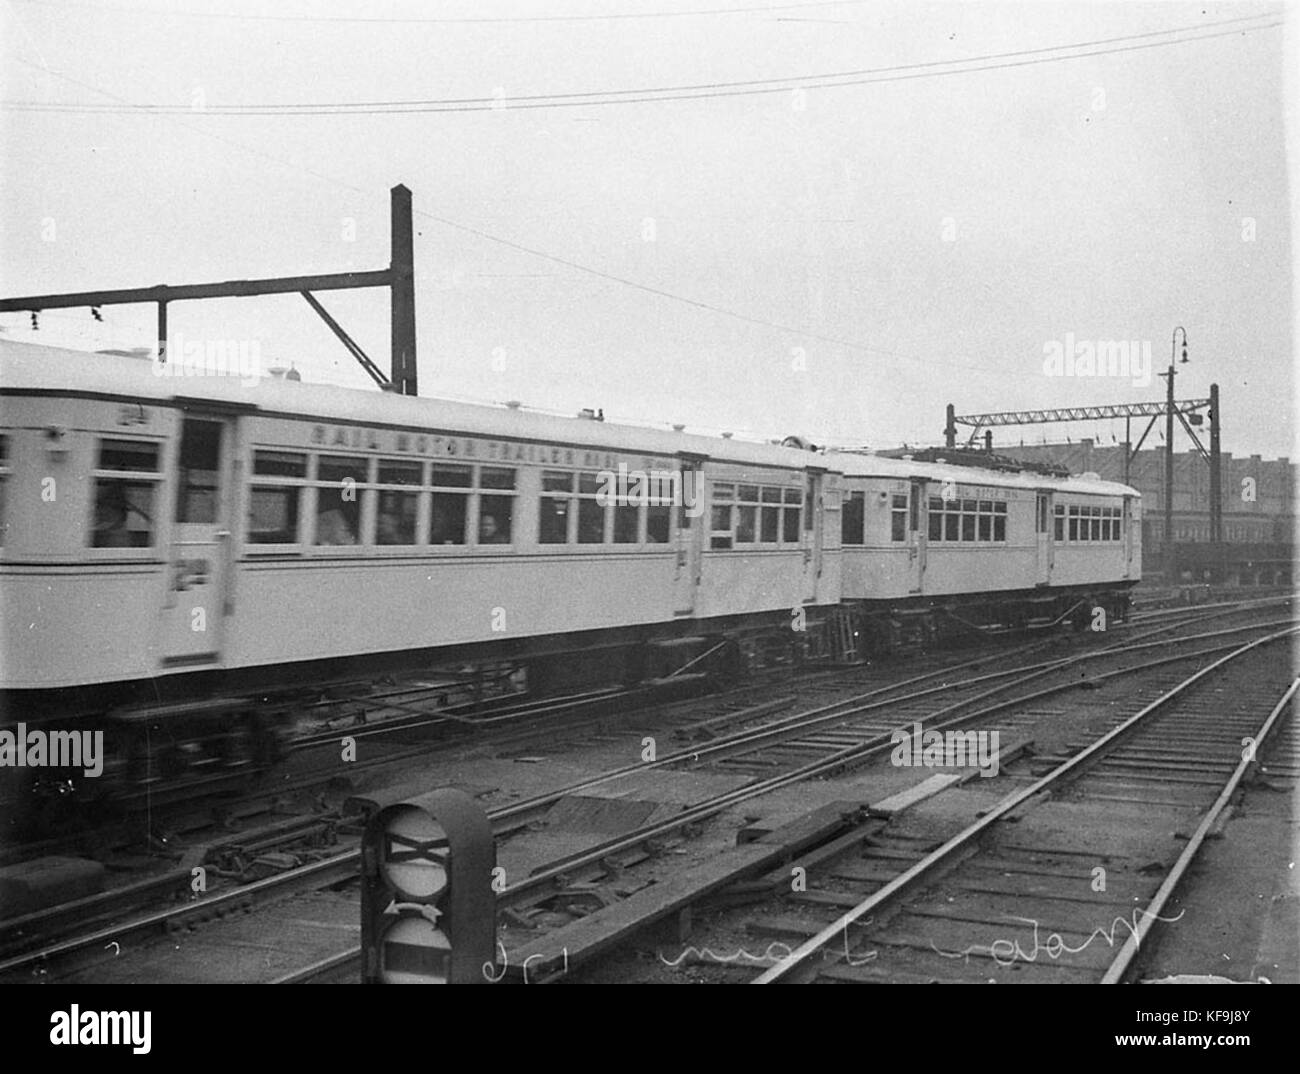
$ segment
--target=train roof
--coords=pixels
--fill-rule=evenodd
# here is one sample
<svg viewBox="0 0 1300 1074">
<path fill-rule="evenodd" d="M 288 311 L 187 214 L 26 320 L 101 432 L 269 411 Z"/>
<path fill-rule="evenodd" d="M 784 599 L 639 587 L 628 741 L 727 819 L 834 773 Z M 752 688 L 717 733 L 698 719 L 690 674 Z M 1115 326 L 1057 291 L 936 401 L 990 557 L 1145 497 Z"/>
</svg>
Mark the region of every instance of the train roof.
<svg viewBox="0 0 1300 1074">
<path fill-rule="evenodd" d="M 851 477 L 878 477 L 903 479 L 918 477 L 961 484 L 1038 490 L 1045 489 L 1063 492 L 1113 496 L 1128 495 L 1140 498 L 1138 490 L 1121 483 L 1105 481 L 1094 475 L 1057 477 L 1031 471 L 1013 472 L 981 469 L 973 466 L 940 463 L 845 451 L 831 451 L 825 456 L 831 468 Z"/>
<path fill-rule="evenodd" d="M 438 431 L 489 438 L 519 439 L 670 458 L 680 453 L 757 466 L 788 468 L 826 467 L 824 457 L 797 448 L 543 413 L 501 405 L 475 404 L 263 377 L 250 384 L 235 376 L 159 376 L 149 358 L 77 351 L 0 339 L 0 394 L 20 390 L 165 403 L 180 397 L 240 404 L 270 415 Z"/>
<path fill-rule="evenodd" d="M 1028 472 L 1009 472 L 843 451 L 818 454 L 804 449 L 542 413 L 529 410 L 306 383 L 261 376 L 251 383 L 235 376 L 158 376 L 148 358 L 109 353 L 90 353 L 0 338 L 0 395 L 17 391 L 168 403 L 179 398 L 237 404 L 262 413 L 321 421 L 444 431 L 463 435 L 539 441 L 668 458 L 683 453 L 727 462 L 786 469 L 822 468 L 852 477 L 925 478 L 964 484 L 1111 495 L 1140 495 L 1134 488 L 1088 476 L 1054 477 Z"/>
</svg>

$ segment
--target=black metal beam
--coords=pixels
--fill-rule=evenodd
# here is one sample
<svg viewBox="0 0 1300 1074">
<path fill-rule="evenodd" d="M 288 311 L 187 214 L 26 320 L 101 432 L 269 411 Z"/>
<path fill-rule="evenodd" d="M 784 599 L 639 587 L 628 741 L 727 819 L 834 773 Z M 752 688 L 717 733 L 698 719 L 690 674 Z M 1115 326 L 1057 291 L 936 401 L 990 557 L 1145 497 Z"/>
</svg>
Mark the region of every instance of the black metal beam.
<svg viewBox="0 0 1300 1074">
<path fill-rule="evenodd" d="M 140 303 L 165 303 L 182 300 L 254 296 L 311 291 L 390 286 L 393 276 L 392 270 L 370 271 L 247 280 L 235 280 L 213 283 L 185 285 L 156 285 L 151 287 L 30 296 L 0 299 L 0 312 L 17 312 L 76 307 Z"/>
<path fill-rule="evenodd" d="M 391 379 L 396 391 L 406 395 L 417 396 L 416 341 L 412 213 L 410 190 L 400 183 L 391 190 L 391 256 L 390 273 L 391 317 L 390 321 L 391 343 Z"/>
<path fill-rule="evenodd" d="M 386 388 L 391 384 L 389 380 L 362 349 L 309 291 L 305 291 L 301 294 L 363 368 L 381 388 Z"/>
</svg>

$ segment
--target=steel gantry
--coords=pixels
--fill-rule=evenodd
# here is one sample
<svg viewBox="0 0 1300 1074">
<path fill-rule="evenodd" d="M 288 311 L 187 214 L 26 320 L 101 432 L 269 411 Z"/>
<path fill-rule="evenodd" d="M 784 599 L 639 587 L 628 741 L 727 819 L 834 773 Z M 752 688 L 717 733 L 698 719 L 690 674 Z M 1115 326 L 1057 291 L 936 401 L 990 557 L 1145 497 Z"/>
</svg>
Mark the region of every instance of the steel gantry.
<svg viewBox="0 0 1300 1074">
<path fill-rule="evenodd" d="M 391 189 L 391 261 L 387 269 L 184 285 L 156 285 L 151 287 L 37 295 L 0 299 L 0 312 L 40 312 L 44 310 L 85 306 L 95 310 L 104 305 L 146 303 L 157 304 L 158 361 L 166 362 L 168 304 L 172 301 L 300 293 L 372 378 L 382 388 L 408 395 L 417 395 L 413 242 L 411 190 L 400 184 Z M 313 295 L 315 291 L 389 287 L 391 303 L 391 342 L 390 375 L 386 376 Z"/>
<path fill-rule="evenodd" d="M 972 427 L 967 446 L 974 444 L 983 430 L 987 448 L 991 450 L 992 427 L 1102 420 L 1122 418 L 1126 421 L 1123 483 L 1130 484 L 1130 466 L 1159 418 L 1165 416 L 1170 425 L 1175 418 L 1186 431 L 1201 457 L 1208 463 L 1210 475 L 1210 540 L 1217 545 L 1222 541 L 1222 516 L 1219 387 L 1213 383 L 1208 398 L 1183 400 L 1168 399 L 1162 401 L 956 415 L 954 404 L 948 404 L 945 437 L 946 446 L 955 449 L 959 424 Z M 1132 418 L 1150 418 L 1136 445 L 1131 442 L 1131 426 Z M 1208 414 L 1210 443 L 1207 451 L 1194 428 L 1204 423 Z M 1172 503 L 1172 481 L 1167 476 L 1165 492 L 1166 511 L 1170 511 Z M 1172 437 L 1167 437 L 1166 452 L 1172 453 Z M 1166 531 L 1165 546 L 1172 545 L 1171 535 Z"/>
</svg>

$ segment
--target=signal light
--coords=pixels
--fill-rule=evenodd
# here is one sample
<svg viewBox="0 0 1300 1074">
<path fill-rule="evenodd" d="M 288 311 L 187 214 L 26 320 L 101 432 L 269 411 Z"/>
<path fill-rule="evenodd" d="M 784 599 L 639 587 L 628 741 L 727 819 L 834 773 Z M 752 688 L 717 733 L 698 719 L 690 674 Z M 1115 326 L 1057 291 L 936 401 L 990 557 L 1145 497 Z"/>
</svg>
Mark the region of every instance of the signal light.
<svg viewBox="0 0 1300 1074">
<path fill-rule="evenodd" d="M 447 789 L 380 809 L 368 822 L 362 843 L 362 979 L 364 983 L 486 983 L 496 958 L 495 892 L 491 889 L 496 847 L 487 815 L 469 794 Z"/>
</svg>

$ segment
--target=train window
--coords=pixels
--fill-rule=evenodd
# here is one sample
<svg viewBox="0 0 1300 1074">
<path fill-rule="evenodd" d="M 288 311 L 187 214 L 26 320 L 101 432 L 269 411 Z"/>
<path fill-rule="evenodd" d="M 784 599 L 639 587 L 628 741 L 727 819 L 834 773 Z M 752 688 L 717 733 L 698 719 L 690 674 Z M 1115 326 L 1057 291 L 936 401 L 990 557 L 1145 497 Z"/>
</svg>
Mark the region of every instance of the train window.
<svg viewBox="0 0 1300 1074">
<path fill-rule="evenodd" d="M 1101 533 L 1101 510 L 1098 506 L 1090 509 L 1090 538 L 1093 542 L 1102 540 Z"/>
<path fill-rule="evenodd" d="M 468 495 L 435 491 L 432 496 L 429 544 L 434 545 L 466 545 L 466 528 Z"/>
<path fill-rule="evenodd" d="M 862 546 L 865 542 L 865 493 L 861 491 L 848 492 L 843 502 L 841 516 L 841 545 Z"/>
<path fill-rule="evenodd" d="M 573 515 L 571 508 L 574 485 L 574 474 L 564 471 L 542 471 L 542 494 L 539 513 L 539 544 L 563 544 L 570 541 L 569 520 Z"/>
<path fill-rule="evenodd" d="M 257 475 L 296 478 L 306 478 L 306 455 L 269 451 L 256 451 L 254 457 L 253 473 Z"/>
<path fill-rule="evenodd" d="M 1070 505 L 1068 509 L 1068 540 L 1076 543 L 1079 539 L 1079 508 L 1075 505 Z"/>
<path fill-rule="evenodd" d="M 952 500 L 930 496 L 928 534 L 931 541 L 1005 542 L 1008 508 L 1006 501 L 974 500 Z"/>
<path fill-rule="evenodd" d="M 484 495 L 480 497 L 478 544 L 508 544 L 512 542 L 513 497 L 494 495 Z"/>
<path fill-rule="evenodd" d="M 91 546 L 101 548 L 136 548 L 152 546 L 154 537 L 155 498 L 159 479 L 159 445 L 155 442 L 100 440 L 98 464 L 94 477 L 94 512 L 91 533 Z"/>
<path fill-rule="evenodd" d="M 420 494 L 416 489 L 423 485 L 423 464 L 417 462 L 380 459 L 378 465 L 377 482 L 378 486 L 375 541 L 379 545 L 414 545 L 417 541 L 418 506 Z"/>
<path fill-rule="evenodd" d="M 759 539 L 766 544 L 777 544 L 780 539 L 780 524 L 782 493 L 782 489 L 778 487 L 765 486 L 761 489 L 760 532 Z"/>
<path fill-rule="evenodd" d="M 479 484 L 482 488 L 514 490 L 515 486 L 516 471 L 510 468 L 488 467 L 481 467 Z"/>
<path fill-rule="evenodd" d="M 349 546 L 361 543 L 361 496 L 357 488 L 368 480 L 369 461 L 365 459 L 340 456 L 320 456 L 317 461 L 317 499 L 314 544 L 318 546 Z"/>
<path fill-rule="evenodd" d="M 735 543 L 750 545 L 757 543 L 760 536 L 758 528 L 760 496 L 759 485 L 738 485 L 738 498 L 740 502 L 735 512 L 736 522 Z"/>
<path fill-rule="evenodd" d="M 672 506 L 665 504 L 650 504 L 646 510 L 646 543 L 664 544 L 669 543 Z"/>
<path fill-rule="evenodd" d="M 214 523 L 217 518 L 219 487 L 220 451 L 222 426 L 220 422 L 185 418 L 183 424 L 180 451 L 175 521 L 179 523 Z"/>
<path fill-rule="evenodd" d="M 598 496 L 603 486 L 597 473 L 584 472 L 578 475 L 578 492 L 577 541 L 581 544 L 594 544 L 603 543 L 606 539 L 606 516 L 608 512 L 602 497 Z"/>
<path fill-rule="evenodd" d="M 801 495 L 799 490 L 795 488 L 786 488 L 783 493 L 784 502 L 782 539 L 785 544 L 797 544 L 799 540 L 800 521 L 799 520 Z"/>
<path fill-rule="evenodd" d="M 478 495 L 479 523 L 477 544 L 511 544 L 513 540 L 514 493 L 502 494 L 495 491 L 491 494 L 482 491 Z M 484 466 L 479 469 L 478 488 L 496 490 L 514 490 L 516 485 L 516 471 L 512 468 L 490 467 Z"/>
<path fill-rule="evenodd" d="M 106 471 L 154 472 L 158 471 L 158 444 L 153 442 L 101 440 L 97 469 Z"/>
<path fill-rule="evenodd" d="M 737 519 L 735 539 L 737 544 L 756 544 L 757 535 L 756 528 L 758 507 L 752 505 L 742 504 L 737 507 Z"/>
<path fill-rule="evenodd" d="M 468 488 L 472 486 L 472 468 L 468 466 L 435 463 L 432 467 L 430 482 L 434 487 L 443 488 Z"/>
<path fill-rule="evenodd" d="M 735 484 L 715 483 L 712 489 L 712 501 L 710 513 L 710 548 L 717 550 L 731 549 L 733 545 L 733 502 L 735 498 Z"/>
<path fill-rule="evenodd" d="M 594 499 L 579 499 L 577 543 L 602 543 L 605 538 L 605 508 Z"/>
<path fill-rule="evenodd" d="M 464 546 L 467 542 L 468 506 L 473 479 L 472 467 L 466 465 L 433 463 L 430 473 L 430 483 L 434 489 L 431 498 L 429 544 L 437 546 Z"/>
<path fill-rule="evenodd" d="M 260 543 L 290 544 L 298 542 L 298 521 L 300 497 L 300 490 L 293 487 L 270 487 L 254 486 L 251 490 L 249 516 L 248 541 L 255 544 Z"/>
<path fill-rule="evenodd" d="M 891 541 L 900 542 L 906 540 L 907 513 L 908 507 L 908 496 L 904 494 L 894 494 L 891 498 Z"/>
<path fill-rule="evenodd" d="M 295 544 L 299 542 L 299 519 L 302 490 L 306 473 L 306 454 L 270 451 L 255 451 L 253 462 L 254 483 L 250 491 L 247 541 L 251 544 Z"/>
<path fill-rule="evenodd" d="M 943 540 L 944 512 L 944 500 L 940 497 L 930 497 L 928 515 L 928 541 L 938 542 Z"/>
<path fill-rule="evenodd" d="M 5 495 L 7 480 L 11 472 L 9 464 L 9 439 L 7 435 L 0 435 L 0 547 L 4 546 L 7 530 L 7 517 L 5 507 Z"/>
<path fill-rule="evenodd" d="M 1055 541 L 1059 542 L 1063 542 L 1065 538 L 1065 506 L 1062 504 L 1056 504 L 1054 510 L 1054 529 L 1053 536 Z"/>
<path fill-rule="evenodd" d="M 638 542 L 641 510 L 639 505 L 635 503 L 616 503 L 613 509 L 613 542 L 620 544 L 634 544 Z"/>
</svg>

